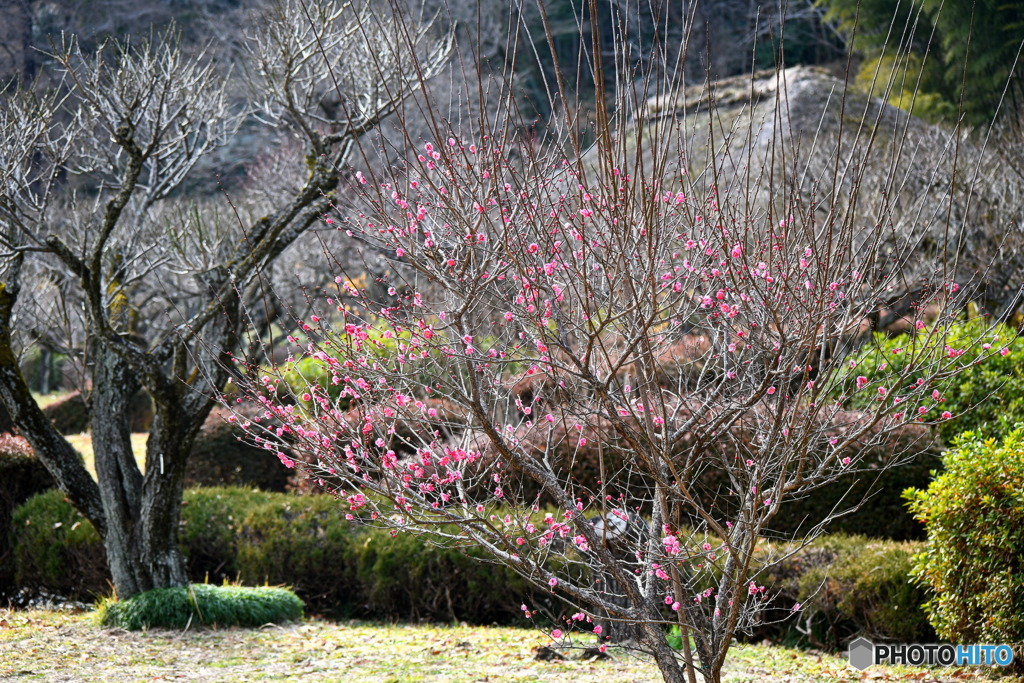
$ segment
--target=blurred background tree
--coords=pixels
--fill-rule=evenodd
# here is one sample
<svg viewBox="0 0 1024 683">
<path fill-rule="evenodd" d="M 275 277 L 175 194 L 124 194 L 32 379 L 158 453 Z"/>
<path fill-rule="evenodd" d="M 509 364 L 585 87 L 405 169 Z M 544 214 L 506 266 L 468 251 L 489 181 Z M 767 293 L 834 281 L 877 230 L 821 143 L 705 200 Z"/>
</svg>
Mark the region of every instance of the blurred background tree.
<svg viewBox="0 0 1024 683">
<path fill-rule="evenodd" d="M 874 94 L 927 119 L 949 121 L 956 120 L 960 101 L 967 123 L 981 125 L 991 122 L 1001 102 L 1011 118 L 1019 120 L 1024 104 L 1024 92 L 1019 78 L 1022 67 L 1020 52 L 1024 34 L 1024 4 L 1018 0 L 951 0 L 819 0 L 819 5 L 825 9 L 824 21 L 832 22 L 840 36 L 850 43 L 861 60 L 855 79 Z"/>
</svg>

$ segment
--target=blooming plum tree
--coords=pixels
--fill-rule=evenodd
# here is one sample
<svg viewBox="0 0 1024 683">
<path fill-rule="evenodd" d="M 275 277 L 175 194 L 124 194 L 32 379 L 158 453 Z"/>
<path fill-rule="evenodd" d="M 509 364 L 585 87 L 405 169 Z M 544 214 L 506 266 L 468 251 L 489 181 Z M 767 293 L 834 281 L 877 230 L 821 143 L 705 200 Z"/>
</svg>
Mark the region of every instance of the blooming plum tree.
<svg viewBox="0 0 1024 683">
<path fill-rule="evenodd" d="M 793 192 L 782 192 L 784 211 L 752 210 L 745 194 L 714 180 L 714 173 L 649 172 L 639 160 L 611 154 L 577 158 L 548 155 L 517 163 L 512 140 L 492 137 L 468 143 L 452 135 L 438 143 L 426 142 L 404 174 L 386 180 L 361 176 L 363 210 L 327 222 L 393 256 L 396 273 L 384 304 L 339 275 L 337 295 L 326 298 L 295 339 L 322 366 L 332 386 L 302 386 L 294 400 L 282 400 L 278 376 L 269 370 L 248 390 L 266 419 L 242 424 L 257 442 L 292 454 L 360 520 L 483 546 L 496 559 L 579 608 L 554 638 L 606 621 L 634 624 L 640 647 L 654 655 L 667 680 L 682 680 L 683 672 L 665 637 L 669 624 L 683 631 L 683 667 L 716 681 L 734 633 L 754 623 L 767 601 L 761 574 L 773 558 L 754 560 L 779 508 L 865 465 L 863 455 L 909 425 L 952 416 L 935 411 L 934 383 L 960 370 L 958 348 L 941 357 L 908 348 L 898 371 L 845 381 L 852 369 L 847 357 L 868 318 L 891 299 L 905 264 L 879 257 L 880 229 L 826 215 Z M 940 338 L 956 313 L 958 286 L 935 275 L 914 285 L 909 315 L 922 322 L 921 337 Z M 870 410 L 849 412 L 842 405 L 852 392 L 874 396 Z M 597 478 L 577 477 L 577 464 L 596 452 Z M 883 466 L 894 466 L 913 452 L 887 452 Z M 811 536 L 828 523 L 814 519 Z"/>
<path fill-rule="evenodd" d="M 247 398 L 262 407 L 259 419 L 241 421 L 252 440 L 277 452 L 286 467 L 302 467 L 347 508 L 352 519 L 475 546 L 566 602 L 572 614 L 549 633 L 558 642 L 589 631 L 603 641 L 619 632 L 655 658 L 666 681 L 718 680 L 734 635 L 761 620 L 771 599 L 763 574 L 780 558 L 766 542 L 778 511 L 845 475 L 880 465 L 866 454 L 882 452 L 881 468 L 894 467 L 914 455 L 914 439 L 890 440 L 891 435 L 954 416 L 939 412 L 936 384 L 962 370 L 960 347 L 933 354 L 961 309 L 968 283 L 952 281 L 945 248 L 931 251 L 932 259 L 894 233 L 903 145 L 877 135 L 892 109 L 867 109 L 861 129 L 845 134 L 842 122 L 808 143 L 792 125 L 719 126 L 709 93 L 689 90 L 652 67 L 636 86 L 609 93 L 598 75 L 592 126 L 579 123 L 579 101 L 539 137 L 526 133 L 511 104 L 491 123 L 452 125 L 434 118 L 432 139 L 399 149 L 405 164 L 354 174 L 358 198 L 351 207 L 324 215 L 324 225 L 390 258 L 392 269 L 372 291 L 344 273 L 291 340 L 325 380 L 286 388 L 275 368 L 249 364 Z M 879 316 L 906 316 L 922 342 L 905 348 L 898 368 L 862 379 L 850 357 Z M 767 79 L 775 87 L 769 119 L 786 122 L 785 70 Z M 889 162 L 883 200 L 862 173 L 878 155 Z M 808 540 L 863 500 L 851 501 L 807 525 Z M 705 118 L 665 115 L 667 101 L 679 101 Z M 871 396 L 866 410 L 844 409 L 852 395 Z M 615 68 L 631 64 L 628 45 L 618 45 Z M 682 633 L 679 652 L 668 644 L 670 626 Z M 563 79 L 558 81 L 562 103 L 574 101 Z M 626 69 L 619 82 L 636 83 L 639 75 Z M 590 67 L 600 75 L 600 51 L 594 50 Z"/>
</svg>

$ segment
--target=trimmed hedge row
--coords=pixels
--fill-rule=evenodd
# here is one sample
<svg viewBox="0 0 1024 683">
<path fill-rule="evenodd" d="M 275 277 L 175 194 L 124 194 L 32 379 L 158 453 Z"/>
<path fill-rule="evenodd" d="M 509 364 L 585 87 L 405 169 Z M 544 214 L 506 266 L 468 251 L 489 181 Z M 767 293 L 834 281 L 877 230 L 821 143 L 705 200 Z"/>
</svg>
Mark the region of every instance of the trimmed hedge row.
<svg viewBox="0 0 1024 683">
<path fill-rule="evenodd" d="M 386 530 L 363 527 L 346 520 L 344 508 L 330 496 L 298 496 L 226 487 L 189 489 L 185 492 L 179 538 L 191 579 L 197 582 L 239 581 L 249 585 L 291 585 L 311 612 L 334 616 L 446 621 L 457 619 L 478 623 L 513 622 L 520 618 L 519 605 L 526 599 L 535 604 L 552 604 L 551 597 L 537 592 L 512 571 L 473 559 L 482 555 L 478 549 L 435 544 L 413 534 L 392 535 Z M 16 586 L 87 601 L 110 591 L 102 543 L 92 526 L 56 490 L 31 498 L 15 511 L 12 532 Z"/>
<path fill-rule="evenodd" d="M 796 551 L 757 581 L 775 589 L 777 597 L 763 619 L 763 630 L 754 635 L 794 644 L 837 650 L 859 634 L 876 641 L 915 642 L 934 642 L 935 633 L 929 623 L 923 606 L 932 596 L 931 592 L 911 579 L 913 558 L 923 547 L 923 543 L 886 541 L 857 536 L 836 534 L 820 537 L 812 544 Z M 788 550 L 784 547 L 775 549 L 776 553 Z"/>
<path fill-rule="evenodd" d="M 10 539 L 10 528 L 13 511 L 20 505 L 34 495 L 54 487 L 54 480 L 43 465 L 34 455 L 30 446 L 23 438 L 0 433 L 0 596 L 14 592 L 13 549 Z"/>
<path fill-rule="evenodd" d="M 181 541 L 192 581 L 238 580 L 249 585 L 290 584 L 312 612 L 336 617 L 513 623 L 519 621 L 521 602 L 558 609 L 551 597 L 535 589 L 509 570 L 482 561 L 479 549 L 435 544 L 411 533 L 393 536 L 388 531 L 357 526 L 344 518 L 344 508 L 330 496 L 298 496 L 230 488 L 188 489 L 182 511 Z M 933 634 L 920 606 L 931 596 L 909 580 L 911 557 L 922 545 L 835 535 L 794 552 L 769 574 L 756 577 L 779 597 L 753 636 L 837 648 L 857 632 L 882 640 L 925 643 Z M 15 512 L 15 566 L 19 585 L 81 599 L 103 594 L 109 590 L 101 543 L 90 525 L 55 490 L 33 498 Z M 804 603 L 795 619 L 791 609 L 795 602 Z"/>
</svg>

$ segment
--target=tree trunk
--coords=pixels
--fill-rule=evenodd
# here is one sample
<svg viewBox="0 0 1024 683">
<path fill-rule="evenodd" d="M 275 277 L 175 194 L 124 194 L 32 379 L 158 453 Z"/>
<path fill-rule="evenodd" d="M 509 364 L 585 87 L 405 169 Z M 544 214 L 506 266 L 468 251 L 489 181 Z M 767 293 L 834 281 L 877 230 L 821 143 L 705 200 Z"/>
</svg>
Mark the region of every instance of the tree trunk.
<svg viewBox="0 0 1024 683">
<path fill-rule="evenodd" d="M 184 585 L 187 581 L 184 560 L 178 546 L 178 531 L 187 460 L 194 437 L 202 420 L 197 424 L 182 411 L 178 402 L 166 407 L 158 402 L 147 446 L 147 467 L 142 505 L 142 556 L 154 583 L 158 585 Z"/>
<path fill-rule="evenodd" d="M 3 401 L 0 401 L 0 434 L 12 432 L 14 431 L 14 426 L 9 414 Z"/>
<path fill-rule="evenodd" d="M 649 620 L 642 625 L 642 642 L 653 656 L 665 683 L 686 683 L 685 673 L 676 654 L 668 644 L 662 625 Z"/>
<path fill-rule="evenodd" d="M 54 356 L 46 346 L 42 345 L 40 347 L 39 392 L 44 395 L 51 393 L 52 389 L 51 383 L 53 372 Z"/>
<path fill-rule="evenodd" d="M 19 4 L 20 15 L 18 19 L 21 54 L 20 76 L 24 85 L 32 84 L 36 76 L 37 57 L 35 48 L 33 44 L 34 22 L 34 16 L 30 0 L 20 0 Z"/>
<path fill-rule="evenodd" d="M 128 403 L 140 385 L 137 369 L 99 342 L 92 348 L 94 389 L 91 402 L 91 427 L 98 483 L 85 468 L 82 458 L 40 410 L 21 372 L 12 349 L 9 327 L 0 324 L 0 398 L 13 422 L 66 495 L 90 521 L 104 540 L 109 566 L 118 596 L 123 599 L 142 591 L 188 584 L 184 559 L 178 547 L 177 536 L 185 467 L 194 437 L 208 411 L 208 401 L 189 411 L 184 409 L 183 388 L 165 392 L 156 403 L 156 412 L 147 445 L 147 465 L 145 477 L 136 464 L 130 438 Z M 0 282 L 0 321 L 8 320 L 15 297 Z"/>
<path fill-rule="evenodd" d="M 609 615 L 607 620 L 601 620 L 604 634 L 611 643 L 621 643 L 636 642 L 642 640 L 642 632 L 637 624 L 617 618 L 613 618 Z M 622 588 L 609 572 L 604 572 L 601 578 L 604 583 L 605 598 L 627 610 L 630 606 L 630 601 Z"/>
<path fill-rule="evenodd" d="M 156 411 L 147 443 L 146 474 L 142 474 L 136 463 L 130 440 L 128 404 L 140 385 L 133 368 L 113 351 L 99 347 L 94 353 L 92 412 L 92 432 L 97 471 L 108 527 L 104 540 L 109 566 L 118 596 L 122 599 L 150 589 L 188 585 L 184 559 L 178 547 L 178 527 L 186 460 L 194 432 L 182 413 L 177 392 L 156 402 Z"/>
</svg>

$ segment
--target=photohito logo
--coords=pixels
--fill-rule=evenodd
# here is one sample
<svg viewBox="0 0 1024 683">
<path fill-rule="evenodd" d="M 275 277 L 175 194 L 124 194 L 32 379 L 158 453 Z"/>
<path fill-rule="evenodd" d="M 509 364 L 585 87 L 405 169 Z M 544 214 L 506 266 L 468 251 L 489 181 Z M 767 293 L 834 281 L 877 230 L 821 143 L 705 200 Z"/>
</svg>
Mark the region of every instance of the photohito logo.
<svg viewBox="0 0 1024 683">
<path fill-rule="evenodd" d="M 921 666 L 1008 666 L 1014 661 L 1013 649 L 1008 645 L 895 644 L 874 644 L 864 638 L 858 638 L 850 643 L 848 653 L 850 666 L 862 671 L 873 665 L 882 663 Z"/>
</svg>

